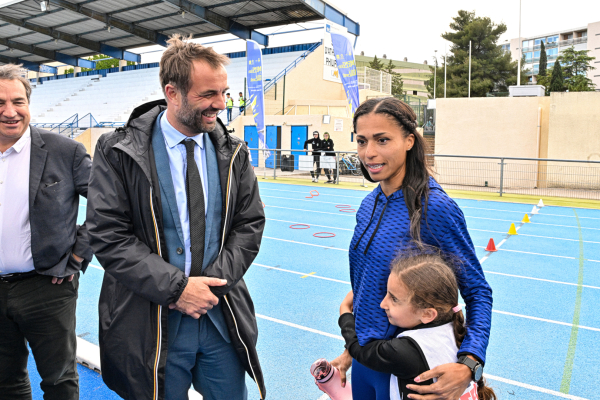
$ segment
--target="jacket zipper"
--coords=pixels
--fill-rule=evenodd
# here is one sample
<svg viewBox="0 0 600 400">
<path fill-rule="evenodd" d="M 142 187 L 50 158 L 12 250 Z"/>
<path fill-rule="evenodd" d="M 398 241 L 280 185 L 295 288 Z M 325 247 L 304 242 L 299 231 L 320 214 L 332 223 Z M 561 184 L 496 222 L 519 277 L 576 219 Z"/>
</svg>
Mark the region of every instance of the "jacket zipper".
<svg viewBox="0 0 600 400">
<path fill-rule="evenodd" d="M 153 400 L 158 400 L 158 368 L 160 356 L 162 337 L 162 328 L 161 324 L 162 312 L 162 306 L 158 304 L 157 317 L 158 324 L 157 331 L 157 337 L 156 354 L 153 374 L 154 382 L 154 389 Z M 162 257 L 162 254 L 160 240 L 154 209 L 153 202 L 153 190 L 150 186 L 150 202 L 151 210 L 157 243 L 157 249 L 158 255 Z"/>
<path fill-rule="evenodd" d="M 226 229 L 228 213 L 229 206 L 229 202 L 231 187 L 231 175 L 234 161 L 241 147 L 241 144 L 240 143 L 234 152 L 231 160 L 228 174 L 227 189 L 226 203 L 225 220 L 219 254 L 220 255 L 223 249 Z M 254 380 L 257 385 L 261 400 L 263 397 L 262 392 L 253 368 L 249 353 L 248 348 L 242 339 L 239 330 L 236 318 L 230 305 L 226 294 L 224 298 L 230 312 L 232 316 L 238 337 L 240 341 L 243 345 L 246 351 L 247 356 L 249 364 Z"/>
</svg>

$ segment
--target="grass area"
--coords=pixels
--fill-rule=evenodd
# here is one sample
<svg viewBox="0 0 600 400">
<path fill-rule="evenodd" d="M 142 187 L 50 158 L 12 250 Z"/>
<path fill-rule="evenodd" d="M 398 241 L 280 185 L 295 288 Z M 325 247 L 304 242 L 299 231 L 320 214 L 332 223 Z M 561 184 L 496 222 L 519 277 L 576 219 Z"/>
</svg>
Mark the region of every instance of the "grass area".
<svg viewBox="0 0 600 400">
<path fill-rule="evenodd" d="M 512 203 L 536 204 L 541 200 L 539 196 L 530 195 L 508 194 L 504 193 L 501 197 L 498 193 L 458 190 L 445 190 L 453 198 L 492 201 L 496 201 Z M 314 184 L 306 179 L 292 178 L 280 178 L 274 179 L 268 176 L 266 180 L 261 176 L 257 176 L 258 180 L 274 183 L 291 184 L 310 186 L 311 188 L 328 187 L 340 189 L 345 189 L 371 191 L 378 185 L 365 180 L 363 185 L 362 181 L 352 182 L 342 182 L 338 185 L 324 184 Z M 582 208 L 596 209 L 600 209 L 600 201 L 596 200 L 542 196 L 541 198 L 545 205 L 554 206 Z"/>
</svg>

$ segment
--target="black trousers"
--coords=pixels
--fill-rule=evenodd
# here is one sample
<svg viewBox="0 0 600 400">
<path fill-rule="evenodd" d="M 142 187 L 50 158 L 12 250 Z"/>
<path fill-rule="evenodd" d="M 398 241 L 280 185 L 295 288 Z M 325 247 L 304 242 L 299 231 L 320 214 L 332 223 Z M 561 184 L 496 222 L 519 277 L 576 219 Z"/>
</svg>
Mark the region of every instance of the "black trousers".
<svg viewBox="0 0 600 400">
<path fill-rule="evenodd" d="M 310 172 L 312 177 L 314 177 L 318 178 L 321 172 L 320 164 L 320 153 L 316 153 L 319 154 L 319 155 L 315 155 L 315 152 L 313 152 L 313 163 L 314 171 L 312 171 Z M 316 168 L 315 166 L 316 163 Z"/>
<path fill-rule="evenodd" d="M 27 368 L 28 352 L 27 343 L 31 347 L 38 371 L 42 379 L 41 385 L 45 400 L 79 400 L 79 390 L 76 360 L 76 345 L 75 322 L 76 302 L 78 294 L 78 273 L 70 283 L 66 278 L 60 285 L 51 283 L 52 277 L 40 275 L 11 283 L 0 282 L 0 397 L 4 400 L 32 400 L 30 383 Z"/>
</svg>

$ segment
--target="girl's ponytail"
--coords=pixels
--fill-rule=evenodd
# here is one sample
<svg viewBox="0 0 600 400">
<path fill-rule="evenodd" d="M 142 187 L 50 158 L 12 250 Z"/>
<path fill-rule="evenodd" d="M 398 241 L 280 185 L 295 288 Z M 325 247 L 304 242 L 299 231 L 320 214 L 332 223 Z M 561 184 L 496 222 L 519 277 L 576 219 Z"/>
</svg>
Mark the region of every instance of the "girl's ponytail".
<svg viewBox="0 0 600 400">
<path fill-rule="evenodd" d="M 494 391 L 488 385 L 487 387 L 485 379 L 482 375 L 482 377 L 477 383 L 477 391 L 478 399 L 481 400 L 497 400 L 497 397 Z"/>
<path fill-rule="evenodd" d="M 459 349 L 466 334 L 466 330 L 464 316 L 462 310 L 461 311 L 455 312 L 452 317 L 453 326 L 454 334 L 457 346 Z"/>
</svg>

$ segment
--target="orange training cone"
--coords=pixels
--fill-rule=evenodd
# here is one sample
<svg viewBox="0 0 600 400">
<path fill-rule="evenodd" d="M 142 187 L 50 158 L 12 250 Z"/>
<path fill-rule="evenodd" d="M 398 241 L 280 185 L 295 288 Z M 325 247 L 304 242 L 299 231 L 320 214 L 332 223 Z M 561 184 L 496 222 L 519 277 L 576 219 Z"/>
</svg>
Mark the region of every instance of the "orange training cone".
<svg viewBox="0 0 600 400">
<path fill-rule="evenodd" d="M 508 232 L 508 235 L 518 235 L 516 228 L 514 223 L 512 223 Z"/>
<path fill-rule="evenodd" d="M 527 213 L 524 216 L 524 217 L 522 221 L 522 223 L 529 223 L 531 222 Z"/>
<path fill-rule="evenodd" d="M 496 252 L 497 250 L 495 246 L 495 244 L 493 238 L 490 238 L 490 239 L 486 248 L 485 251 L 492 252 Z"/>
</svg>

